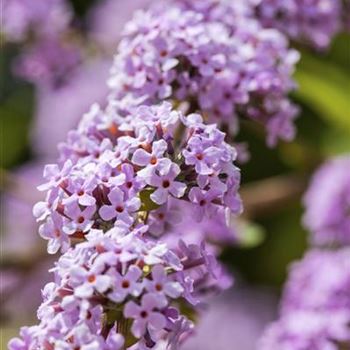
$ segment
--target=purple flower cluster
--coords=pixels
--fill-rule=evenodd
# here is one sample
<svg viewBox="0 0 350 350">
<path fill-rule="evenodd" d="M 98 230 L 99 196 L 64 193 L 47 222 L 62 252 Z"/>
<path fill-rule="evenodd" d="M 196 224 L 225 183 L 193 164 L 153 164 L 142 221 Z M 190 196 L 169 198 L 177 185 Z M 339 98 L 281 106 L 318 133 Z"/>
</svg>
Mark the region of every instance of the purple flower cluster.
<svg viewBox="0 0 350 350">
<path fill-rule="evenodd" d="M 226 0 L 173 0 L 171 1 L 183 10 L 188 11 L 193 11 L 202 15 L 206 21 L 218 21 L 223 23 L 230 28 L 231 33 L 240 28 L 240 27 L 244 21 L 248 21 L 254 18 L 255 14 L 254 8 L 255 0 L 234 1 Z"/>
<path fill-rule="evenodd" d="M 293 265 L 287 285 L 282 300 L 280 320 L 271 325 L 262 339 L 259 349 L 280 350 L 337 349 L 339 345 L 347 348 L 350 344 L 350 248 L 343 248 L 337 251 L 315 250 L 308 253 L 302 261 Z"/>
<path fill-rule="evenodd" d="M 241 204 L 238 192 L 241 172 L 232 164 L 236 156 L 235 150 L 224 141 L 224 134 L 217 129 L 215 125 L 205 125 L 199 115 L 193 114 L 186 116 L 172 109 L 169 103 L 153 107 L 141 106 L 135 109 L 128 117 L 121 118 L 111 112 L 103 112 L 96 104 L 83 119 L 77 131 L 70 132 L 67 143 L 61 145 L 62 165 L 47 165 L 44 174 L 47 182 L 38 188 L 47 192 L 46 201 L 38 203 L 34 208 L 34 213 L 39 221 L 44 221 L 40 228 L 40 235 L 49 241 L 49 253 L 55 253 L 61 248 L 63 252 L 67 250 L 72 241 L 82 239 L 91 228 L 104 229 L 120 226 L 133 227 L 141 222 L 152 226 L 153 215 L 152 211 L 156 209 L 166 218 L 171 210 L 169 204 L 170 198 L 180 198 L 192 204 L 194 214 L 199 221 L 204 217 L 212 217 L 227 212 L 240 213 Z"/>
<path fill-rule="evenodd" d="M 104 349 L 146 349 L 165 341 L 174 349 L 193 328 L 191 321 L 196 311 L 195 306 L 203 301 L 208 294 L 228 288 L 232 282 L 215 259 L 218 250 L 211 247 L 207 249 L 205 241 L 210 235 L 195 231 L 184 222 L 175 231 L 169 224 L 180 224 L 178 213 L 186 211 L 193 225 L 196 219 L 203 226 L 208 223 L 221 228 L 214 242 L 232 239 L 225 221 L 225 214 L 241 212 L 241 203 L 238 193 L 240 174 L 234 163 L 237 151 L 225 142 L 225 134 L 219 131 L 215 125 L 205 125 L 198 114 L 185 115 L 172 109 L 171 104 L 166 102 L 156 107 L 141 106 L 133 109 L 129 115 L 120 118 L 111 104 L 107 110 L 102 110 L 96 103 L 82 119 L 77 129 L 70 132 L 66 143 L 62 144 L 60 164 L 46 165 L 44 172 L 46 182 L 38 188 L 46 193 L 46 200 L 36 204 L 33 211 L 40 224 L 39 234 L 48 241 L 48 252 L 52 254 L 60 250 L 63 254 L 54 268 L 55 282 L 47 284 L 43 292 L 44 301 L 38 311 L 40 325 L 22 328 L 21 337 L 10 340 L 9 349 Z M 228 235 L 220 235 L 224 227 Z M 212 224 L 214 216 L 218 226 Z"/>
<path fill-rule="evenodd" d="M 305 226 L 311 231 L 313 243 L 318 245 L 333 244 L 350 244 L 350 175 L 349 171 L 350 167 L 350 156 L 343 156 L 326 162 L 316 173 L 313 178 L 310 186 L 304 198 L 304 202 L 306 209 L 304 220 Z"/>
<path fill-rule="evenodd" d="M 258 0 L 257 10 L 259 18 L 265 26 L 279 29 L 294 40 L 306 43 L 318 49 L 324 49 L 328 47 L 333 37 L 341 29 L 341 21 L 342 5 L 340 0 Z"/>
<path fill-rule="evenodd" d="M 266 331 L 257 347 L 261 350 L 309 350 L 313 349 L 318 350 L 339 350 L 343 345 L 345 350 L 349 345 L 350 335 L 348 324 L 350 320 L 349 313 L 342 311 L 333 311 L 332 313 L 320 311 L 307 311 L 301 310 L 286 315 L 277 322 L 272 324 Z"/>
<path fill-rule="evenodd" d="M 294 137 L 293 121 L 297 111 L 286 95 L 295 87 L 291 76 L 299 54 L 288 47 L 288 40 L 276 30 L 262 28 L 259 21 L 245 14 L 245 5 L 230 5 L 223 0 L 210 7 L 207 2 L 191 4 L 185 0 L 176 2 L 170 6 L 153 6 L 149 11 L 139 12 L 127 25 L 116 56 L 109 84 L 112 90 L 111 99 L 120 111 L 126 113 L 130 105 L 136 105 L 143 103 L 151 105 L 163 100 L 171 101 L 176 106 L 186 101 L 184 108 L 191 112 L 199 111 L 209 120 L 221 123 L 235 135 L 238 131 L 240 117 L 247 117 L 265 126 L 268 134 L 268 145 L 274 145 L 279 138 L 289 140 Z"/>
<path fill-rule="evenodd" d="M 37 326 L 22 328 L 21 339 L 15 338 L 9 344 L 9 350 L 30 349 L 78 349 L 145 349 L 153 347 L 159 339 L 167 339 L 174 350 L 185 334 L 191 331 L 192 324 L 185 315 L 180 313 L 181 306 L 189 308 L 199 302 L 198 286 L 204 287 L 210 279 L 218 279 L 221 273 L 220 267 L 213 256 L 205 252 L 204 248 L 193 245 L 186 245 L 182 241 L 176 250 L 170 251 L 164 243 L 153 243 L 142 238 L 148 227 L 140 225 L 134 230 L 116 227 L 106 232 L 92 229 L 86 237 L 86 241 L 78 244 L 63 254 L 53 270 L 55 274 L 55 282 L 47 284 L 43 291 L 44 301 L 37 312 L 41 323 Z"/>
<path fill-rule="evenodd" d="M 322 309 L 332 310 L 344 308 L 350 310 L 350 248 L 343 248 L 338 251 L 320 250 L 311 250 L 304 258 L 301 262 L 294 263 L 291 268 L 288 281 L 285 287 L 282 306 L 282 312 L 286 313 L 296 309 L 313 309 L 317 310 Z"/>
</svg>

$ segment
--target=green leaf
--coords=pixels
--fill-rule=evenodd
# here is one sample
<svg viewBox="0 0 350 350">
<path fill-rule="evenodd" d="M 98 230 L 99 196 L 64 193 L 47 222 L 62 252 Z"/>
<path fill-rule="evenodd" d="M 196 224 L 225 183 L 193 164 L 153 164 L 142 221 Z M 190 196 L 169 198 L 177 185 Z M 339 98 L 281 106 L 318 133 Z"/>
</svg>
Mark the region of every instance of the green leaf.
<svg viewBox="0 0 350 350">
<path fill-rule="evenodd" d="M 152 200 L 150 197 L 151 195 L 154 191 L 154 189 L 146 189 L 140 192 L 140 194 L 141 206 L 140 211 L 146 211 L 148 212 L 159 208 L 160 206 L 154 202 Z"/>
<path fill-rule="evenodd" d="M 350 119 L 349 115 L 350 105 L 350 82 L 346 74 L 342 69 L 327 62 L 327 63 L 311 55 L 304 53 L 303 58 L 299 66 L 295 75 L 297 81 L 299 85 L 299 89 L 295 92 L 295 96 L 314 110 L 322 118 L 332 126 L 345 130 L 350 133 Z"/>
<path fill-rule="evenodd" d="M 27 89 L 23 89 L 18 91 L 13 95 L 6 99 L 6 101 L 0 105 L 0 121 L 1 137 L 1 153 L 0 166 L 4 168 L 8 168 L 23 160 L 29 154 L 28 139 L 28 133 L 32 110 L 32 93 Z"/>
<path fill-rule="evenodd" d="M 323 134 L 320 147 L 322 153 L 326 155 L 326 157 L 332 157 L 336 156 L 340 154 L 349 153 L 350 151 L 350 136 L 348 131 L 343 129 L 334 129 L 330 128 L 327 132 Z"/>
<path fill-rule="evenodd" d="M 18 328 L 13 327 L 13 328 L 8 327 L 0 329 L 0 349 L 7 349 L 7 345 L 10 339 L 11 340 L 13 337 L 17 337 L 18 335 L 20 326 L 18 326 Z"/>
<path fill-rule="evenodd" d="M 237 231 L 239 243 L 240 248 L 252 248 L 257 246 L 261 244 L 264 240 L 265 236 L 265 232 L 262 226 L 259 225 L 252 222 L 240 220 L 239 222 L 236 222 Z"/>
</svg>

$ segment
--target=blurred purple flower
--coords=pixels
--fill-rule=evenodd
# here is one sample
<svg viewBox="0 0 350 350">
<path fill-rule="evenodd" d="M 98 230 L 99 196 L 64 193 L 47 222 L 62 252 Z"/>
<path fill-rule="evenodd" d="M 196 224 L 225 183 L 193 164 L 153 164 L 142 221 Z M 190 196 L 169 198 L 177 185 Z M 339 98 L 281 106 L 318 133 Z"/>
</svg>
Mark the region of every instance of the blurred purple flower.
<svg viewBox="0 0 350 350">
<path fill-rule="evenodd" d="M 128 113 L 129 105 L 154 104 L 166 99 L 176 104 L 180 101 L 187 101 L 191 112 L 198 110 L 210 119 L 223 125 L 234 135 L 238 133 L 240 117 L 247 117 L 265 126 L 268 135 L 267 140 L 269 145 L 274 146 L 279 138 L 291 140 L 295 133 L 293 123 L 297 113 L 297 109 L 288 98 L 288 93 L 296 87 L 291 77 L 299 57 L 299 53 L 288 47 L 288 39 L 277 30 L 264 28 L 251 14 L 232 3 L 224 0 L 216 1 L 206 1 L 204 7 L 198 2 L 179 0 L 166 5 L 162 4 L 155 4 L 148 11 L 138 12 L 131 21 L 126 24 L 125 31 L 118 48 L 109 82 L 112 91 L 111 104 L 123 113 Z"/>
<path fill-rule="evenodd" d="M 324 164 L 315 174 L 312 180 L 309 188 L 304 198 L 304 203 L 306 210 L 304 217 L 304 224 L 311 232 L 311 239 L 313 243 L 317 245 L 334 244 L 350 244 L 350 155 L 344 155 L 344 156 L 333 159 Z"/>
<path fill-rule="evenodd" d="M 68 42 L 64 42 L 56 37 L 39 41 L 28 49 L 23 51 L 20 56 L 16 59 L 14 69 L 16 75 L 39 86 L 43 85 L 47 88 L 58 88 L 66 84 L 72 73 L 77 67 L 81 61 L 81 53 L 79 47 Z"/>
<path fill-rule="evenodd" d="M 54 36 L 66 29 L 72 17 L 72 9 L 71 9 L 68 1 L 62 0 L 7 0 L 2 5 L 2 26 L 1 31 L 4 33 L 6 40 L 16 42 L 27 39 L 32 32 L 39 37 L 45 37 Z"/>
<path fill-rule="evenodd" d="M 350 342 L 350 248 L 346 247 L 335 251 L 320 250 L 312 250 L 299 262 L 293 265 L 290 274 L 282 299 L 280 319 L 268 327 L 262 338 L 258 348 L 262 350 L 292 350 L 327 349 L 334 350 L 338 349 L 338 345 L 343 344 L 345 348 L 349 348 Z"/>
<path fill-rule="evenodd" d="M 342 343 L 346 350 L 350 344 L 350 330 L 348 326 L 350 320 L 350 316 L 349 312 L 341 311 L 333 311 L 332 313 L 321 311 L 303 310 L 299 310 L 288 313 L 278 321 L 272 324 L 266 331 L 258 345 L 258 350 L 339 350 Z"/>
<path fill-rule="evenodd" d="M 292 264 L 282 299 L 281 312 L 286 313 L 298 309 L 326 310 L 330 313 L 338 309 L 350 310 L 350 248 L 344 248 L 337 251 L 317 250 L 310 250 L 303 259 L 299 262 Z"/>
<path fill-rule="evenodd" d="M 303 42 L 309 44 L 317 49 L 324 49 L 328 47 L 332 39 L 341 28 L 341 17 L 342 7 L 341 0 L 258 0 L 257 8 L 260 19 L 265 26 L 278 29 L 285 33 L 293 39 L 299 42 Z"/>
</svg>

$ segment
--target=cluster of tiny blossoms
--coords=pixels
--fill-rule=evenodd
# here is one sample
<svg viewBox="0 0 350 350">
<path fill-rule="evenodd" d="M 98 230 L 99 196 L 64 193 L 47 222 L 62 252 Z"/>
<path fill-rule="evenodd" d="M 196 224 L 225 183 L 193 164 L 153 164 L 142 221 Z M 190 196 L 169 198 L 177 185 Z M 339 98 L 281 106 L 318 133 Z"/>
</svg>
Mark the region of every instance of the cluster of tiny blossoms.
<svg viewBox="0 0 350 350">
<path fill-rule="evenodd" d="M 342 10 L 346 11 L 346 8 L 342 9 L 342 5 L 341 0 L 258 0 L 257 10 L 259 18 L 264 26 L 276 28 L 280 30 L 294 40 L 308 44 L 318 49 L 324 49 L 328 47 L 333 37 L 341 29 L 342 14 Z"/>
<path fill-rule="evenodd" d="M 279 31 L 272 29 L 264 29 L 257 20 L 247 15 L 243 7 L 219 0 L 214 6 L 200 6 L 198 2 L 175 1 L 171 4 L 150 7 L 149 11 L 139 12 L 127 25 L 117 53 L 109 82 L 111 89 L 111 100 L 123 114 L 128 111 L 129 106 L 143 103 L 151 105 L 165 99 L 177 106 L 179 102 L 185 102 L 190 112 L 200 111 L 205 118 L 220 124 L 234 135 L 238 132 L 240 117 L 247 117 L 263 125 L 267 131 L 268 145 L 274 145 L 279 138 L 289 140 L 294 137 L 293 121 L 297 111 L 286 95 L 296 86 L 291 78 L 299 54 L 288 47 L 288 41 Z"/>
<path fill-rule="evenodd" d="M 96 104 L 83 119 L 78 129 L 70 133 L 66 144 L 61 145 L 62 166 L 56 165 L 47 165 L 43 174 L 47 181 L 39 188 L 47 192 L 46 201 L 37 203 L 33 211 L 39 221 L 44 221 L 40 228 L 40 234 L 49 241 L 49 253 L 55 253 L 60 247 L 64 253 L 70 245 L 71 240 L 82 238 L 91 228 L 106 229 L 121 225 L 132 227 L 141 222 L 148 224 L 152 217 L 149 212 L 158 208 L 166 217 L 170 198 L 177 198 L 193 203 L 194 213 L 199 222 L 204 216 L 210 217 L 226 212 L 238 213 L 242 208 L 238 192 L 240 173 L 233 163 L 236 155 L 235 150 L 224 141 L 224 133 L 220 132 L 215 125 L 205 125 L 199 115 L 195 114 L 184 116 L 179 112 L 173 110 L 168 102 L 161 105 L 151 107 L 143 106 L 137 107 L 132 114 L 125 118 L 121 118 L 114 114 L 103 112 Z"/>
<path fill-rule="evenodd" d="M 350 167 L 350 156 L 346 155 L 331 160 L 324 164 L 314 175 L 309 188 L 304 198 L 304 202 L 306 209 L 304 217 L 304 224 L 310 230 L 313 243 L 317 245 L 324 245 L 328 244 L 339 245 L 350 244 L 350 175 L 349 171 Z"/>
<path fill-rule="evenodd" d="M 44 302 L 38 312 L 40 325 L 22 329 L 22 339 L 16 338 L 10 342 L 10 349 L 124 349 L 151 349 L 160 340 L 166 340 L 174 349 L 193 327 L 189 319 L 195 310 L 193 306 L 200 302 L 210 292 L 227 288 L 232 282 L 216 261 L 214 249 L 206 250 L 205 235 L 199 235 L 190 243 L 186 243 L 186 235 L 192 228 L 183 226 L 181 236 L 167 244 L 158 239 L 166 229 L 164 222 L 174 215 L 174 204 L 183 201 L 198 222 L 230 212 L 240 213 L 241 204 L 238 192 L 240 173 L 233 163 L 236 155 L 235 150 L 224 141 L 225 135 L 214 125 L 205 125 L 198 114 L 183 115 L 166 102 L 160 105 L 135 107 L 131 114 L 122 118 L 112 109 L 103 112 L 97 104 L 84 116 L 77 130 L 70 132 L 66 143 L 62 144 L 60 164 L 47 165 L 44 172 L 45 182 L 39 189 L 46 192 L 46 200 L 34 206 L 34 214 L 41 223 L 39 234 L 48 241 L 48 253 L 56 253 L 59 249 L 63 254 L 54 268 L 55 281 L 44 288 Z"/>
<path fill-rule="evenodd" d="M 133 231 L 123 228 L 114 228 L 106 232 L 92 229 L 86 237 L 86 241 L 71 248 L 60 258 L 53 270 L 55 274 L 55 282 L 47 284 L 43 291 L 44 301 L 37 312 L 41 323 L 37 326 L 21 328 L 22 339 L 16 338 L 9 343 L 9 350 L 38 349 L 50 350 L 55 349 L 88 349 L 92 350 L 145 349 L 151 348 L 161 339 L 168 340 L 170 348 L 175 349 L 185 333 L 191 331 L 192 323 L 183 315 L 178 312 L 181 305 L 188 307 L 199 302 L 198 295 L 194 294 L 194 285 L 205 286 L 208 279 L 217 276 L 218 269 L 215 258 L 207 253 L 200 247 L 192 245 L 185 245 L 182 241 L 176 251 L 170 251 L 165 244 L 151 242 L 142 238 L 142 234 L 147 230 L 147 226 L 140 226 Z"/>
<path fill-rule="evenodd" d="M 295 350 L 326 349 L 335 350 L 341 348 L 348 348 L 350 344 L 350 248 L 343 248 L 337 251 L 317 250 L 310 251 L 301 262 L 293 264 L 289 280 L 286 286 L 281 307 L 281 318 L 268 328 L 261 341 L 259 349 L 264 350 Z"/>
</svg>

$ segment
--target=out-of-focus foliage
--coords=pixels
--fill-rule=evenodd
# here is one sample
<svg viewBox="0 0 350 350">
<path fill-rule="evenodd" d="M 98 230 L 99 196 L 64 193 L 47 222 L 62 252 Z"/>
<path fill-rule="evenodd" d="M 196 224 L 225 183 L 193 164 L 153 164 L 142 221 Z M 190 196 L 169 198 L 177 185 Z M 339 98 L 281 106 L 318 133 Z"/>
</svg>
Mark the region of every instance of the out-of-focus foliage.
<svg viewBox="0 0 350 350">
<path fill-rule="evenodd" d="M 33 111 L 33 90 L 26 84 L 15 80 L 12 76 L 10 67 L 11 57 L 13 57 L 13 50 L 10 49 L 6 51 L 4 50 L 0 56 L 0 74 L 2 78 L 2 83 L 0 89 L 0 110 L 1 144 L 2 150 L 0 160 L 1 167 L 7 168 L 21 163 L 29 157 L 28 138 L 28 133 Z"/>
</svg>

